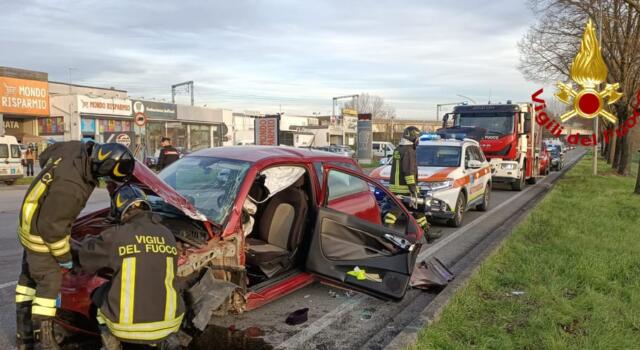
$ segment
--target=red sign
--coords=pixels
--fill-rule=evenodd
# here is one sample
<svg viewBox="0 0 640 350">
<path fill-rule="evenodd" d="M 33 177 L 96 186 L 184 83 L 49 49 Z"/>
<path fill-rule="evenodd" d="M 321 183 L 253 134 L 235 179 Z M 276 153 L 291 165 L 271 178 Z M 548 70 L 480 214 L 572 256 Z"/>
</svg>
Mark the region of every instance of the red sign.
<svg viewBox="0 0 640 350">
<path fill-rule="evenodd" d="M 279 145 L 279 116 L 275 117 L 255 118 L 255 145 L 266 145 L 275 146 Z"/>
<path fill-rule="evenodd" d="M 143 113 L 137 112 L 139 113 L 136 113 L 134 118 L 135 124 L 141 127 L 143 127 L 146 123 L 146 117 L 144 113 Z"/>
<path fill-rule="evenodd" d="M 131 143 L 131 139 L 129 135 L 127 134 L 120 134 L 116 136 L 115 142 L 126 146 L 127 147 L 129 147 Z"/>
</svg>

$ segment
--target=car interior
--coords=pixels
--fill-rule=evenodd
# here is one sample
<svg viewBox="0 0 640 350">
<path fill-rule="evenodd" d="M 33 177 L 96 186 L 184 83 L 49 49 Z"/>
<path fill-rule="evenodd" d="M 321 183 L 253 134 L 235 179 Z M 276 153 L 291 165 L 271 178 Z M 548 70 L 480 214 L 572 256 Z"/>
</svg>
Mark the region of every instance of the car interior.
<svg viewBox="0 0 640 350">
<path fill-rule="evenodd" d="M 300 262 L 300 249 L 304 234 L 312 223 L 309 219 L 309 212 L 312 208 L 311 203 L 312 198 L 309 174 L 304 168 L 296 166 L 277 166 L 263 170 L 255 179 L 243 208 L 243 226 L 246 238 L 245 242 L 247 275 L 249 279 L 249 286 L 255 285 L 294 269 Z"/>
</svg>

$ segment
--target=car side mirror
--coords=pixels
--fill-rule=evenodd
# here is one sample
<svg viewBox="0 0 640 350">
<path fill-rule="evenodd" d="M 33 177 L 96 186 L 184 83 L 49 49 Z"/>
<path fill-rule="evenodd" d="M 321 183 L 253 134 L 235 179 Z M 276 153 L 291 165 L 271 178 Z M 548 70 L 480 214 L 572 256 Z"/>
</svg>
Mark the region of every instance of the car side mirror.
<svg viewBox="0 0 640 350">
<path fill-rule="evenodd" d="M 482 162 L 477 160 L 468 160 L 467 163 L 466 167 L 470 169 L 478 169 L 482 167 Z"/>
</svg>

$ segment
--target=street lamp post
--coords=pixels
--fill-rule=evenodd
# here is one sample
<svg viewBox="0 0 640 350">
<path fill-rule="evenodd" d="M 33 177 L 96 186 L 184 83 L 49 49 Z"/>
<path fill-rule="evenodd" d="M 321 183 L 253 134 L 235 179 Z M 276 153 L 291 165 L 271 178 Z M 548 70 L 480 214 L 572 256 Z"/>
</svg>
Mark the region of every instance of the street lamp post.
<svg viewBox="0 0 640 350">
<path fill-rule="evenodd" d="M 477 104 L 477 102 L 473 99 L 467 96 L 461 95 L 462 94 L 457 94 L 456 96 L 464 98 L 470 101 L 474 104 Z"/>
</svg>

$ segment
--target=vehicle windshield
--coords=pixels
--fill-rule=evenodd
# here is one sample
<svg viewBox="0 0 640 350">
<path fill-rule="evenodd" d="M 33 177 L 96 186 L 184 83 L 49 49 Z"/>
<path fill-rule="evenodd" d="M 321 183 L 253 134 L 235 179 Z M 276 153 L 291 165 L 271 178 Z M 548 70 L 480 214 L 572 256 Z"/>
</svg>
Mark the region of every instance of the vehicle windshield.
<svg viewBox="0 0 640 350">
<path fill-rule="evenodd" d="M 229 213 L 241 184 L 250 166 L 249 162 L 210 157 L 194 156 L 189 156 L 176 161 L 160 173 L 159 177 L 194 205 L 196 209 L 216 223 L 223 224 Z"/>
<path fill-rule="evenodd" d="M 461 147 L 455 146 L 448 146 L 427 145 L 423 146 L 418 146 L 416 151 L 417 155 L 417 160 L 418 166 L 435 167 L 457 167 L 460 165 Z"/>
<path fill-rule="evenodd" d="M 455 125 L 459 127 L 477 127 L 487 129 L 487 135 L 496 135 L 500 136 L 513 133 L 514 115 L 513 113 L 463 113 L 455 115 L 456 124 Z"/>
<path fill-rule="evenodd" d="M 558 148 L 554 148 L 550 150 L 551 155 L 554 157 L 558 157 L 560 152 Z"/>
</svg>

